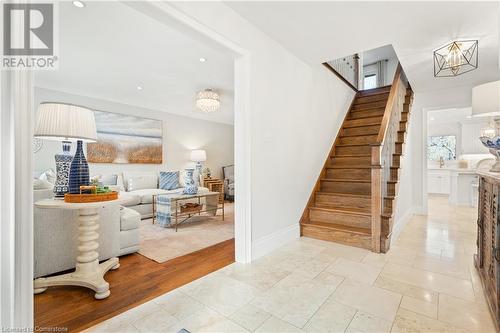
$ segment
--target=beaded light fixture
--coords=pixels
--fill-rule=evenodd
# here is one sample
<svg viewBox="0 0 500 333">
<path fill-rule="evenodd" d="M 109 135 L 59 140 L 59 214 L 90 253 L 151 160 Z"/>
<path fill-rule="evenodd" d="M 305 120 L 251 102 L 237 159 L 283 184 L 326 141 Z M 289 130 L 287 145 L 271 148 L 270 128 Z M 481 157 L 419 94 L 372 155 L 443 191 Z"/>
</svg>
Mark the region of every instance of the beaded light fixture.
<svg viewBox="0 0 500 333">
<path fill-rule="evenodd" d="M 220 108 L 220 99 L 219 94 L 211 89 L 206 89 L 197 93 L 196 100 L 196 104 L 197 108 L 203 112 L 209 113 L 218 111 Z"/>
<path fill-rule="evenodd" d="M 476 69 L 478 68 L 478 40 L 464 40 L 458 41 L 458 40 L 450 43 L 439 48 L 434 51 L 434 77 L 451 77 L 460 75 Z"/>
</svg>

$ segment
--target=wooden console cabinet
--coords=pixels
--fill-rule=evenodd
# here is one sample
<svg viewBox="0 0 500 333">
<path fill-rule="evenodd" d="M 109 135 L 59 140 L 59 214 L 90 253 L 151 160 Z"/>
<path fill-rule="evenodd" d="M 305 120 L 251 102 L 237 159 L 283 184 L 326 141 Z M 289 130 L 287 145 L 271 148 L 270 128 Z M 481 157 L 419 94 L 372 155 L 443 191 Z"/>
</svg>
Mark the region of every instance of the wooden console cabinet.
<svg viewBox="0 0 500 333">
<path fill-rule="evenodd" d="M 498 215 L 500 208 L 500 174 L 479 171 L 479 197 L 478 218 L 477 223 L 478 227 L 477 242 L 477 253 L 474 257 L 475 265 L 481 277 L 485 295 L 491 312 L 497 327 L 497 331 L 499 331 L 500 317 L 499 303 L 500 281 L 500 219 Z"/>
</svg>

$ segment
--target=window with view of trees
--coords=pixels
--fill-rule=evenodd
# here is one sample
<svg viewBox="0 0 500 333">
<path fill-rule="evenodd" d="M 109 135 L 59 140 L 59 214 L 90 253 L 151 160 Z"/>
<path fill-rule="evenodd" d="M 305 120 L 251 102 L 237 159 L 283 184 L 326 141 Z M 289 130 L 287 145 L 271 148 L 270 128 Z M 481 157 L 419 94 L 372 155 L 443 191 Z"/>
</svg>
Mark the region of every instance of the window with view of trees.
<svg viewBox="0 0 500 333">
<path fill-rule="evenodd" d="M 445 160 L 456 160 L 456 136 L 432 136 L 428 137 L 427 144 L 427 154 L 429 160 L 440 160 L 441 156 Z"/>
</svg>

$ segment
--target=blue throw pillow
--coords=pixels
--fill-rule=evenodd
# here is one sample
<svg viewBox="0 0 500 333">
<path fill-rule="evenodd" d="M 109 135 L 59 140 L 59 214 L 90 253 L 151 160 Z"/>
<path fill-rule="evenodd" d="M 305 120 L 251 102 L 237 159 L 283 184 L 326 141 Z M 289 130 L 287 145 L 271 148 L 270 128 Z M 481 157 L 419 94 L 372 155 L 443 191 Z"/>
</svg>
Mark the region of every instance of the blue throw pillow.
<svg viewBox="0 0 500 333">
<path fill-rule="evenodd" d="M 161 171 L 160 174 L 159 187 L 160 189 L 169 190 L 173 190 L 179 188 L 180 188 L 179 177 L 179 171 L 175 171 L 167 172 Z"/>
</svg>

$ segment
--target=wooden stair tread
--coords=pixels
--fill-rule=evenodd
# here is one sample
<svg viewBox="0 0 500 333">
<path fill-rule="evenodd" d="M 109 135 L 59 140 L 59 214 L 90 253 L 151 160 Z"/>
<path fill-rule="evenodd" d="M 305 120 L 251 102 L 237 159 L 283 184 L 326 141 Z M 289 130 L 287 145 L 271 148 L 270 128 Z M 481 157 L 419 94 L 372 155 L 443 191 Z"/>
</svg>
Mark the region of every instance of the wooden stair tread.
<svg viewBox="0 0 500 333">
<path fill-rule="evenodd" d="M 350 111 L 352 114 L 352 112 L 356 113 L 361 112 L 372 110 L 374 110 L 378 109 L 382 111 L 385 110 L 385 107 L 379 106 L 376 106 L 372 107 L 368 107 L 359 109 L 355 109 Z"/>
<path fill-rule="evenodd" d="M 344 154 L 342 155 L 336 155 L 329 157 L 332 158 L 344 158 L 361 157 L 369 157 L 372 155 L 370 154 Z"/>
<path fill-rule="evenodd" d="M 361 165 L 353 167 L 348 165 L 328 165 L 330 166 L 326 166 L 326 168 L 331 169 L 370 169 L 372 168 L 371 165 Z"/>
<path fill-rule="evenodd" d="M 344 193 L 334 193 L 328 192 L 318 191 L 315 193 L 323 195 L 339 196 L 354 197 L 364 198 L 367 199 L 367 198 L 371 198 L 371 195 L 356 194 Z"/>
<path fill-rule="evenodd" d="M 340 143 L 335 145 L 337 146 L 335 147 L 342 147 L 359 146 L 369 146 L 372 144 L 366 143 Z"/>
<path fill-rule="evenodd" d="M 341 207 L 325 204 L 317 204 L 317 202 L 314 206 L 310 207 L 310 209 L 317 210 L 319 210 L 331 212 L 335 212 L 347 214 L 366 216 L 371 216 L 371 213 L 361 211 L 360 208 L 352 207 Z"/>
<path fill-rule="evenodd" d="M 346 128 L 356 128 L 363 127 L 378 126 L 376 125 L 380 126 L 380 121 L 374 121 L 373 123 L 361 124 L 346 124 L 342 127 L 345 129 Z M 379 117 L 368 117 L 365 119 L 370 118 L 381 118 Z"/>
<path fill-rule="evenodd" d="M 386 85 L 388 86 L 385 86 L 377 88 L 364 90 L 358 92 L 358 96 L 360 97 L 364 97 L 378 94 L 382 94 L 386 93 L 390 91 L 391 85 Z"/>
<path fill-rule="evenodd" d="M 333 230 L 337 230 L 362 235 L 371 236 L 371 230 L 367 228 L 354 227 L 332 223 L 311 221 L 302 223 L 304 225 L 314 226 L 316 227 Z"/>
<path fill-rule="evenodd" d="M 382 116 L 373 116 L 369 116 L 356 118 L 351 118 L 347 119 L 342 128 L 349 128 L 354 127 L 367 126 L 380 125 L 380 123 Z M 369 122 L 361 125 L 356 123 L 356 120 L 364 119 L 368 119 L 370 118 L 374 118 Z"/>
<path fill-rule="evenodd" d="M 371 181 L 369 180 L 348 179 L 338 179 L 326 178 L 322 178 L 321 181 L 332 182 L 339 182 L 356 183 L 371 183 Z"/>
</svg>

